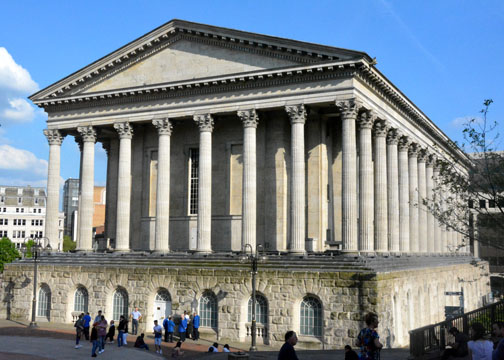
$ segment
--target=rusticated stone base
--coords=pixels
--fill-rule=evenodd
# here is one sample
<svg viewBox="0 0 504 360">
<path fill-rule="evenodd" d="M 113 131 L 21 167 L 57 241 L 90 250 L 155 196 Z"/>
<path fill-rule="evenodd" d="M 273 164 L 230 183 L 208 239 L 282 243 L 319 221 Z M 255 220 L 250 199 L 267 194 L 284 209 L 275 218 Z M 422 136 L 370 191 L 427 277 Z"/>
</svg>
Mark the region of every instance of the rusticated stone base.
<svg viewBox="0 0 504 360">
<path fill-rule="evenodd" d="M 270 255 L 266 264 L 261 263 L 257 277 L 257 292 L 267 299 L 268 321 L 257 342 L 280 345 L 287 330 L 294 329 L 299 335 L 301 348 L 321 348 L 339 348 L 352 343 L 362 325 L 363 315 L 369 311 L 378 312 L 380 319 L 379 333 L 386 346 L 401 346 L 409 343 L 408 330 L 443 320 L 444 305 L 458 305 L 458 297 L 444 295 L 444 291 L 459 291 L 464 288 L 466 311 L 482 305 L 482 297 L 489 292 L 488 264 L 466 256 L 415 256 L 367 259 L 362 257 L 336 256 L 291 257 Z M 201 328 L 202 337 L 248 341 L 247 330 L 248 301 L 251 295 L 251 274 L 248 266 L 239 263 L 237 254 L 201 256 L 182 254 L 159 255 L 141 254 L 59 254 L 43 257 L 39 266 L 38 287 L 45 286 L 51 290 L 50 322 L 71 322 L 76 288 L 83 287 L 88 291 L 89 310 L 93 317 L 101 309 L 109 320 L 113 313 L 113 296 L 117 289 L 124 289 L 128 295 L 130 312 L 137 305 L 145 317 L 140 329 L 151 330 L 154 317 L 155 296 L 161 288 L 169 291 L 173 313 L 178 314 L 195 309 L 202 294 L 206 291 L 213 293 L 217 301 L 217 328 Z M 0 313 L 1 318 L 29 320 L 31 312 L 33 264 L 30 259 L 7 265 L 3 277 Z M 304 336 L 300 330 L 300 307 L 304 296 L 312 296 L 321 302 L 323 331 L 320 337 Z"/>
</svg>

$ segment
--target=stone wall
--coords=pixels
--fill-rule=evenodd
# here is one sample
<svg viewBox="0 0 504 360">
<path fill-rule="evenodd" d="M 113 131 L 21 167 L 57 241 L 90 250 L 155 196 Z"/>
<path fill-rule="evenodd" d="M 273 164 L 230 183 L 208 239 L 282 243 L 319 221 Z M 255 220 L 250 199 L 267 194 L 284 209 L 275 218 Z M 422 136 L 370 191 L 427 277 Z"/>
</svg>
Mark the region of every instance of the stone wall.
<svg viewBox="0 0 504 360">
<path fill-rule="evenodd" d="M 384 343 L 388 346 L 408 345 L 408 330 L 442 320 L 445 304 L 450 305 L 458 300 L 444 296 L 444 291 L 455 291 L 463 287 L 466 295 L 466 311 L 481 306 L 480 298 L 489 291 L 487 263 L 470 264 L 466 263 L 431 268 L 378 272 L 358 270 L 352 271 L 300 270 L 263 268 L 258 272 L 257 291 L 267 299 L 269 308 L 267 337 L 257 341 L 277 345 L 282 344 L 285 331 L 293 329 L 299 333 L 300 347 L 321 349 L 323 340 L 325 348 L 340 348 L 347 344 L 352 344 L 361 327 L 364 313 L 375 310 L 380 316 L 379 332 Z M 80 286 L 86 287 L 89 295 L 89 310 L 92 315 L 101 309 L 109 320 L 113 312 L 113 295 L 117 288 L 125 289 L 129 298 L 129 310 L 138 305 L 145 318 L 142 327 L 151 329 L 153 320 L 154 301 L 157 291 L 167 289 L 171 296 L 173 313 L 177 314 L 197 308 L 198 300 L 205 291 L 210 291 L 216 296 L 218 303 L 218 329 L 202 329 L 203 337 L 246 341 L 247 304 L 252 290 L 249 268 L 227 268 L 219 264 L 180 262 L 181 267 L 175 268 L 176 262 L 167 267 L 153 265 L 135 266 L 108 266 L 105 257 L 102 265 L 65 265 L 41 264 L 38 286 L 47 285 L 52 291 L 50 322 L 71 322 L 75 290 Z M 7 265 L 4 275 L 3 292 L 0 316 L 26 320 L 30 318 L 33 266 L 28 262 Z M 323 318 L 323 333 L 320 338 L 304 336 L 300 332 L 300 304 L 307 294 L 321 301 Z"/>
</svg>

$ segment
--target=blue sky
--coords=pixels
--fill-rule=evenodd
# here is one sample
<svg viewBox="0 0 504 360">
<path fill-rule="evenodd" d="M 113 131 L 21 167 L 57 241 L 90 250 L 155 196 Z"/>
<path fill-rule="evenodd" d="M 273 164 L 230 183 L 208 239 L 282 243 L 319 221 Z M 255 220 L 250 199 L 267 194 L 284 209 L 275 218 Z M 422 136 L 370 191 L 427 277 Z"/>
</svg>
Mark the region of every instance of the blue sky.
<svg viewBox="0 0 504 360">
<path fill-rule="evenodd" d="M 42 133 L 47 116 L 43 111 L 30 104 L 26 96 L 55 82 L 153 29 L 174 18 L 322 44 L 364 51 L 377 59 L 379 69 L 452 139 L 460 141 L 463 119 L 478 116 L 484 99 L 493 98 L 490 119 L 504 122 L 504 1 L 393 1 L 379 0 L 335 1 L 146 1 L 82 1 L 21 0 L 3 2 L 0 14 L 0 140 L 0 184 L 46 186 L 48 144 Z M 72 137 L 66 137 L 62 147 L 61 178 L 78 177 L 79 162 L 78 149 Z M 97 185 L 105 185 L 106 158 L 101 146 L 97 145 L 95 180 Z"/>
</svg>

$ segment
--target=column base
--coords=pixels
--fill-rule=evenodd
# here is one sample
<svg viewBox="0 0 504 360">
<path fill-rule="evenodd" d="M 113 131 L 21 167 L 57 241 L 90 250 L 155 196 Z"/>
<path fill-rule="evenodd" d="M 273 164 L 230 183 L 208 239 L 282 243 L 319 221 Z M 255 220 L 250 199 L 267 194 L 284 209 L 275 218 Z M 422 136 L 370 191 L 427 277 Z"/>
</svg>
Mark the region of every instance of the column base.
<svg viewBox="0 0 504 360">
<path fill-rule="evenodd" d="M 202 249 L 197 249 L 189 251 L 191 252 L 195 255 L 207 255 L 212 253 L 212 252 L 211 248 L 210 250 Z"/>
<path fill-rule="evenodd" d="M 288 254 L 291 255 L 305 255 L 307 253 L 306 250 L 302 250 L 297 249 L 293 250 L 288 250 Z"/>
<path fill-rule="evenodd" d="M 133 251 L 130 249 L 113 249 L 113 252 L 116 253 L 128 253 Z"/>
</svg>

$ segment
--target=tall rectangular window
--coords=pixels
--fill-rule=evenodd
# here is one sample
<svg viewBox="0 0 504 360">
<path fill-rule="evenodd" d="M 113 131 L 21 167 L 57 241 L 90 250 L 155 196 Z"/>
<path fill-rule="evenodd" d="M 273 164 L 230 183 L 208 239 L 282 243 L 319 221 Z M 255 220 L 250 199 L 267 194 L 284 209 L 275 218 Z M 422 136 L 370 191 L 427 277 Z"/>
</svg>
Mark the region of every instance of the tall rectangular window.
<svg viewBox="0 0 504 360">
<path fill-rule="evenodd" d="M 189 176 L 190 182 L 189 187 L 190 185 L 189 194 L 189 215 L 196 215 L 198 212 L 198 195 L 199 173 L 199 148 L 190 148 L 189 151 L 189 162 L 190 160 L 189 166 L 190 172 Z"/>
</svg>

